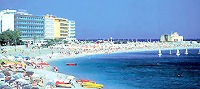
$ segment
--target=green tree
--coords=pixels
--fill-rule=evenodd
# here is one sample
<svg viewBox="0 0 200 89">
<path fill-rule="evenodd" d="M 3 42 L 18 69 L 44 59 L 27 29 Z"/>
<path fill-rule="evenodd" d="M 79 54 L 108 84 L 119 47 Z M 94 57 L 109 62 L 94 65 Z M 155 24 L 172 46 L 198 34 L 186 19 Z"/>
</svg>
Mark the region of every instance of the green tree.
<svg viewBox="0 0 200 89">
<path fill-rule="evenodd" d="M 17 44 L 17 42 L 20 42 L 21 37 L 20 39 L 21 33 L 21 31 L 19 30 L 12 31 L 9 29 L 5 31 L 0 34 L 0 42 L 2 43 L 6 43 L 6 45 L 12 45 L 10 44 L 14 45 L 12 44 Z"/>
<path fill-rule="evenodd" d="M 47 41 L 47 46 L 49 46 L 54 44 L 54 40 L 52 39 L 48 40 Z"/>
<path fill-rule="evenodd" d="M 9 29 L 5 31 L 1 33 L 1 34 L 0 38 L 3 43 L 6 43 L 6 45 L 10 45 L 10 43 L 9 43 L 11 39 L 10 34 L 11 36 L 11 30 Z"/>
<path fill-rule="evenodd" d="M 65 40 L 64 39 L 64 44 L 68 44 L 70 42 Z"/>
<path fill-rule="evenodd" d="M 19 30 L 14 30 L 16 31 L 12 31 L 11 37 L 12 41 L 11 39 L 12 44 L 16 44 L 14 45 L 19 44 L 21 37 L 21 31 Z"/>
</svg>

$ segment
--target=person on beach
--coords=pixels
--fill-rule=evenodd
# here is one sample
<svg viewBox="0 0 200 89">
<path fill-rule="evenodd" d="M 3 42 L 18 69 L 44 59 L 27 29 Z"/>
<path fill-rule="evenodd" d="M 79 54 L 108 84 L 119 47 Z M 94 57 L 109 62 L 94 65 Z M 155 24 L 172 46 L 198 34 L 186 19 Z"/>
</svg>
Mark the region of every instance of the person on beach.
<svg viewBox="0 0 200 89">
<path fill-rule="evenodd" d="M 71 82 L 71 78 L 69 81 L 69 83 L 74 87 L 76 86 Z"/>
<path fill-rule="evenodd" d="M 5 82 L 9 82 L 10 78 L 6 75 L 5 80 Z"/>
<path fill-rule="evenodd" d="M 38 85 L 42 87 L 43 85 L 44 87 L 44 79 L 42 78 L 40 78 L 40 80 L 38 84 Z"/>
<path fill-rule="evenodd" d="M 58 72 L 58 69 L 55 65 L 54 68 L 54 72 Z"/>
<path fill-rule="evenodd" d="M 37 65 L 34 64 L 34 69 L 37 69 Z"/>
<path fill-rule="evenodd" d="M 53 56 L 49 56 L 50 60 L 52 57 Z"/>
<path fill-rule="evenodd" d="M 38 85 L 36 80 L 33 80 L 32 86 L 37 86 Z"/>
</svg>

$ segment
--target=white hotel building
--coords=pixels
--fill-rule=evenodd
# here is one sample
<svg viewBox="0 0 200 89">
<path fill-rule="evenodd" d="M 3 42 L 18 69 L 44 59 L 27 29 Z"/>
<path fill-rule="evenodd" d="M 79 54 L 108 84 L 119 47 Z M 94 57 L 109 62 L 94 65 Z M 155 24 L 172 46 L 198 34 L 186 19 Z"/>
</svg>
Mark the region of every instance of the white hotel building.
<svg viewBox="0 0 200 89">
<path fill-rule="evenodd" d="M 54 28 L 55 30 L 54 25 L 54 21 L 56 17 L 51 15 L 46 15 L 45 18 L 45 27 L 44 25 L 45 29 L 45 39 L 54 39 L 55 38 L 54 35 Z"/>
<path fill-rule="evenodd" d="M 18 11 L 14 10 L 10 10 L 9 9 L 5 10 L 2 10 L 0 13 L 0 33 L 9 29 L 14 31 L 14 14 Z"/>
</svg>

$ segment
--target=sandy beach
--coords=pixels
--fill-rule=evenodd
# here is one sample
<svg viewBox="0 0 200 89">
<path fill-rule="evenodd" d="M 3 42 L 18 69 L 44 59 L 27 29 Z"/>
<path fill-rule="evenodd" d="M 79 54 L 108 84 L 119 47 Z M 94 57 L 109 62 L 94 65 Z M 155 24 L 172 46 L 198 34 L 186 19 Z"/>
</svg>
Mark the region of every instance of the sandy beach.
<svg viewBox="0 0 200 89">
<path fill-rule="evenodd" d="M 171 43 L 151 42 L 131 42 L 127 44 L 115 44 L 108 42 L 104 43 L 97 44 L 95 43 L 73 44 L 63 44 L 47 47 L 49 48 L 36 47 L 38 46 L 31 45 L 28 47 L 24 46 L 26 45 L 16 46 L 2 46 L 1 49 L 1 60 L 16 60 L 19 56 L 23 56 L 22 62 L 26 63 L 27 64 L 27 62 L 33 62 L 37 64 L 42 62 L 48 64 L 49 61 L 54 61 L 62 59 L 72 58 L 81 57 L 89 55 L 104 54 L 116 53 L 127 52 L 151 51 L 159 50 L 159 49 L 163 50 L 182 49 L 198 49 L 200 48 L 200 44 L 198 43 L 183 42 L 181 43 Z M 26 65 L 26 67 L 24 67 L 25 71 L 31 71 L 43 78 L 43 86 L 39 86 L 35 85 L 41 89 L 50 89 L 52 88 L 47 88 L 47 84 L 48 82 L 57 81 L 57 80 L 66 82 L 71 84 L 69 88 L 76 89 L 86 89 L 88 88 L 83 88 L 80 84 L 75 81 L 79 79 L 74 78 L 72 79 L 68 79 L 69 76 L 71 77 L 71 75 L 65 75 L 60 73 L 58 68 L 58 72 L 53 70 L 55 70 L 56 69 L 52 66 L 46 66 L 48 67 L 41 65 L 43 66 L 31 65 Z M 61 87 L 55 87 L 52 89 L 59 89 L 63 87 Z M 30 76 L 28 76 L 29 80 L 27 81 L 30 81 Z M 26 59 L 25 61 L 23 60 Z M 5 68 L 7 67 L 2 67 Z"/>
</svg>

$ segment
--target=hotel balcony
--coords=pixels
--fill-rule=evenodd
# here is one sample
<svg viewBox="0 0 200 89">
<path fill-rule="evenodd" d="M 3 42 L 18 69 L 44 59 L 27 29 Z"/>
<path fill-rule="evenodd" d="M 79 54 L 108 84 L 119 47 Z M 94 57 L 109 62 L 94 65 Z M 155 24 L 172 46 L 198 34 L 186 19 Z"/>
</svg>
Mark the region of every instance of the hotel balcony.
<svg viewBox="0 0 200 89">
<path fill-rule="evenodd" d="M 75 24 L 75 21 L 69 21 L 70 24 Z"/>
<path fill-rule="evenodd" d="M 71 27 L 75 27 L 75 25 L 71 25 L 73 26 L 69 26 Z"/>
<path fill-rule="evenodd" d="M 75 30 L 75 27 L 70 27 L 69 30 Z"/>
</svg>

